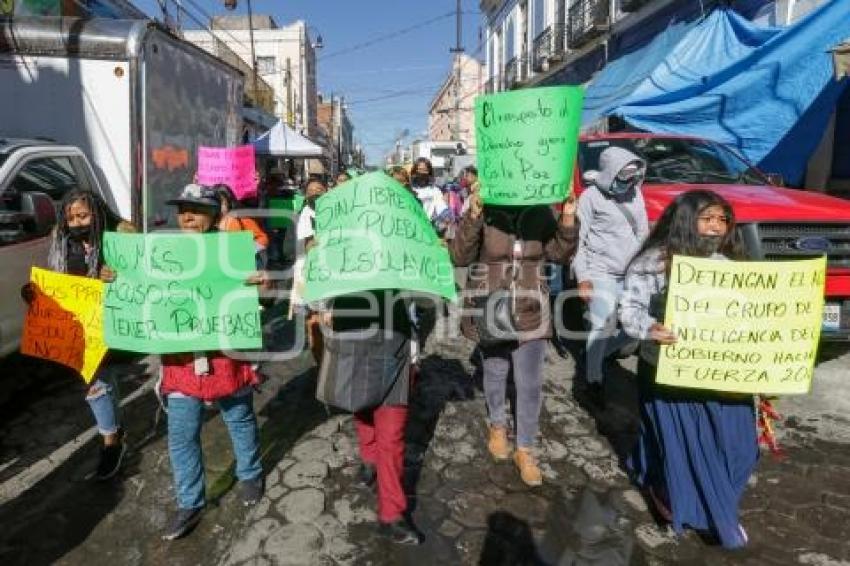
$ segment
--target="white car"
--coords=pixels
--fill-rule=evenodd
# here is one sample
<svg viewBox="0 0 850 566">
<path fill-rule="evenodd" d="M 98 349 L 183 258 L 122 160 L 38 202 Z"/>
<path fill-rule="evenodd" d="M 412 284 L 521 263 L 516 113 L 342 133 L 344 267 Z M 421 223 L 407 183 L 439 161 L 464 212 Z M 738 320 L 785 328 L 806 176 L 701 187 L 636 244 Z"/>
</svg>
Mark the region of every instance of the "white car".
<svg viewBox="0 0 850 566">
<path fill-rule="evenodd" d="M 60 145 L 41 140 L 5 139 L 0 134 L 0 274 L 0 356 L 6 356 L 19 348 L 26 306 L 20 297 L 20 289 L 29 279 L 31 265 L 45 266 L 50 234 L 56 220 L 56 205 L 70 189 L 80 188 L 102 193 L 92 169 L 84 153 L 77 147 Z"/>
</svg>

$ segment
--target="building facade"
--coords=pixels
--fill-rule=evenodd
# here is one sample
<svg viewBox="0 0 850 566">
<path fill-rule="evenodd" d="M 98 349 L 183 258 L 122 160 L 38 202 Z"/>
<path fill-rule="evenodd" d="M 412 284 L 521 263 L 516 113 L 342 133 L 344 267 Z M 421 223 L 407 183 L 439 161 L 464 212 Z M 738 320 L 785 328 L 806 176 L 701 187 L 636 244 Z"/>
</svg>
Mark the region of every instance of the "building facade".
<svg viewBox="0 0 850 566">
<path fill-rule="evenodd" d="M 609 63 L 646 45 L 674 22 L 693 21 L 719 6 L 729 6 L 743 16 L 761 25 L 784 26 L 792 24 L 832 0 L 481 0 L 486 58 L 484 92 L 495 92 L 525 87 L 565 84 L 586 84 Z M 819 146 L 810 159 L 804 185 L 808 188 L 850 195 L 850 150 L 850 89 L 846 90 L 834 111 Z M 609 128 L 612 124 L 610 120 L 589 128 Z"/>
<path fill-rule="evenodd" d="M 584 84 L 608 62 L 647 43 L 673 21 L 692 20 L 722 4 L 729 5 L 746 17 L 771 25 L 788 25 L 827 0 L 512 0 L 481 0 L 480 6 L 484 22 L 484 45 L 486 56 L 485 92 L 493 92 L 527 86 L 550 84 Z"/>
<path fill-rule="evenodd" d="M 429 109 L 429 139 L 436 141 L 460 141 L 470 153 L 475 153 L 474 106 L 474 98 L 482 92 L 484 72 L 484 65 L 477 59 L 466 54 L 461 54 L 453 61 L 453 67 L 442 84 Z"/>
<path fill-rule="evenodd" d="M 327 100 L 320 94 L 317 99 L 318 117 L 318 140 L 326 149 L 325 170 L 329 175 L 334 176 L 350 167 L 362 167 L 362 155 L 354 140 L 354 126 L 347 112 L 344 97 L 332 96 Z"/>
<path fill-rule="evenodd" d="M 315 48 L 306 23 L 300 20 L 284 26 L 278 26 L 271 16 L 254 15 L 252 19 L 256 64 L 259 77 L 271 86 L 273 97 L 273 113 L 301 133 L 313 138 L 318 132 L 317 109 L 317 70 Z M 186 30 L 183 35 L 185 39 L 211 52 L 215 52 L 216 39 L 222 42 L 244 62 L 251 66 L 251 35 L 247 16 L 223 16 L 213 18 L 210 27 L 215 35 L 215 40 L 207 30 Z M 251 89 L 250 81 L 246 78 L 246 90 Z"/>
</svg>

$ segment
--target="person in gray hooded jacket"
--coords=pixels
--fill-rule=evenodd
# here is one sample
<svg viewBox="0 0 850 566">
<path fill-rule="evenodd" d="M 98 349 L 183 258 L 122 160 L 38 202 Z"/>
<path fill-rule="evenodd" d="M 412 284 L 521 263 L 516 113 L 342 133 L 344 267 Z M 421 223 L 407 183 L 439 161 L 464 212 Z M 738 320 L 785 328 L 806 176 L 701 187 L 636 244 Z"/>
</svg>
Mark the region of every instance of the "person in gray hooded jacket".
<svg viewBox="0 0 850 566">
<path fill-rule="evenodd" d="M 589 185 L 579 198 L 577 215 L 579 219 L 580 230 L 578 246 L 573 266 L 580 296 L 587 304 L 586 319 L 589 329 L 586 347 L 585 376 L 590 392 L 598 402 L 602 402 L 603 365 L 606 358 L 629 343 L 630 338 L 617 329 L 617 303 L 622 292 L 626 268 L 649 232 L 648 221 L 641 187 L 647 166 L 640 157 L 623 148 L 612 146 L 601 152 L 598 171 L 589 171 L 584 176 Z"/>
</svg>

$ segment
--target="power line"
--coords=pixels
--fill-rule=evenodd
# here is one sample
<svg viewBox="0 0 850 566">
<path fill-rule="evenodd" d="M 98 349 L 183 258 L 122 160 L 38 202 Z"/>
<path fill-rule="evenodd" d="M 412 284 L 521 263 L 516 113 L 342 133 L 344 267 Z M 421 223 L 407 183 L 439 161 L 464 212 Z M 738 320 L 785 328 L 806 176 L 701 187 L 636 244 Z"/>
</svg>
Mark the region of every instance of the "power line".
<svg viewBox="0 0 850 566">
<path fill-rule="evenodd" d="M 433 95 L 428 92 L 423 92 L 422 89 L 414 89 L 416 90 L 398 91 L 385 95 L 371 98 L 347 101 L 346 105 L 358 105 L 405 97 L 418 95 L 419 96 L 423 96 L 432 97 Z"/>
<path fill-rule="evenodd" d="M 386 34 L 349 47 L 324 55 L 318 59 L 322 61 L 338 56 L 355 52 L 389 40 L 407 33 L 418 30 L 422 28 L 456 15 L 454 10 L 420 23 L 395 31 Z"/>
</svg>

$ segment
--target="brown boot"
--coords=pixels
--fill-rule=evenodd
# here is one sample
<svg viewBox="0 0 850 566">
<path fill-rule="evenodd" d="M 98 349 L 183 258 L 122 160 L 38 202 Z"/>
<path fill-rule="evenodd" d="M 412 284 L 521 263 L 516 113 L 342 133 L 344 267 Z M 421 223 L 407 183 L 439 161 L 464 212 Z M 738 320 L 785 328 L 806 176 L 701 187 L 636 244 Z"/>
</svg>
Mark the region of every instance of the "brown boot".
<svg viewBox="0 0 850 566">
<path fill-rule="evenodd" d="M 511 449 L 508 440 L 506 430 L 504 427 L 491 426 L 489 429 L 488 449 L 494 459 L 501 461 L 509 459 L 511 454 Z"/>
<path fill-rule="evenodd" d="M 542 485 L 542 474 L 533 456 L 528 448 L 518 448 L 514 454 L 514 461 L 520 473 L 523 482 L 527 485 L 533 487 Z"/>
</svg>

